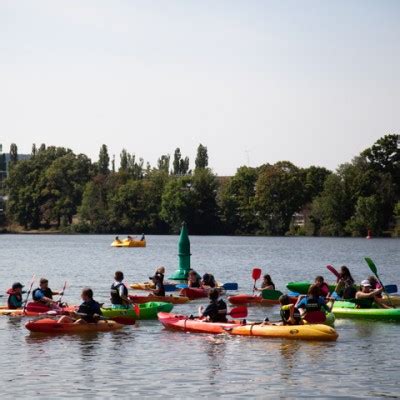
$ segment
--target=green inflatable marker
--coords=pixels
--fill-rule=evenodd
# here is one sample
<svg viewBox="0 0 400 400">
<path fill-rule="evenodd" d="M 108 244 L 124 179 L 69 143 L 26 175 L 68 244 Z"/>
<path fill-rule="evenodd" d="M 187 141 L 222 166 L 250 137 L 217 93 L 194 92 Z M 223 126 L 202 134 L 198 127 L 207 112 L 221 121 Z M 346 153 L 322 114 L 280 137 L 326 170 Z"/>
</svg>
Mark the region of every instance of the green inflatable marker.
<svg viewBox="0 0 400 400">
<path fill-rule="evenodd" d="M 181 230 L 178 244 L 178 248 L 179 266 L 173 275 L 168 279 L 181 281 L 182 280 L 186 281 L 187 279 L 190 268 L 190 255 L 191 257 L 190 248 L 190 242 L 188 234 L 187 227 L 185 222 L 183 222 Z"/>
</svg>

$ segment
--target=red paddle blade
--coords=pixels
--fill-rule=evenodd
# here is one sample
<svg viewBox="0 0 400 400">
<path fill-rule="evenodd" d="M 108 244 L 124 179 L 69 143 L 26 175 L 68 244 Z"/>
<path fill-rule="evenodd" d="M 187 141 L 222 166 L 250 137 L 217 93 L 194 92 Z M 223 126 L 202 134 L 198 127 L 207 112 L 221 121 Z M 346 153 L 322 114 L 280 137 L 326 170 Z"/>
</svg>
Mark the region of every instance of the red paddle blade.
<svg viewBox="0 0 400 400">
<path fill-rule="evenodd" d="M 327 265 L 326 268 L 336 276 L 336 278 L 339 278 L 340 277 L 340 273 L 331 265 Z"/>
<path fill-rule="evenodd" d="M 324 323 L 326 320 L 326 316 L 324 312 L 320 311 L 309 311 L 311 312 L 307 312 L 304 318 L 308 323 L 316 324 L 319 323 Z"/>
<path fill-rule="evenodd" d="M 253 280 L 258 280 L 260 278 L 262 271 L 260 268 L 254 268 L 252 271 L 252 276 Z"/>
<path fill-rule="evenodd" d="M 239 306 L 241 307 L 236 307 L 231 310 L 229 314 L 232 318 L 246 318 L 248 314 L 248 312 L 247 307 L 243 306 Z"/>
<path fill-rule="evenodd" d="M 140 315 L 140 308 L 138 304 L 134 304 L 134 309 L 137 317 L 141 316 Z"/>
</svg>

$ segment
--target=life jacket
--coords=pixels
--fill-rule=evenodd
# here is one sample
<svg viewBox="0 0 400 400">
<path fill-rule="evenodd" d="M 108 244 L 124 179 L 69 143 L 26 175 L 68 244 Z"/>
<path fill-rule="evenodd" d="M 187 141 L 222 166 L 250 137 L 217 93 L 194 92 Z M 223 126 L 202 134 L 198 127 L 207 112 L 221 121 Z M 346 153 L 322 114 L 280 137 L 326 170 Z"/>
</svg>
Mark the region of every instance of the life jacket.
<svg viewBox="0 0 400 400">
<path fill-rule="evenodd" d="M 93 322 L 97 322 L 97 320 L 92 316 L 95 314 L 101 315 L 102 313 L 101 314 L 100 304 L 94 300 L 92 299 L 88 301 L 83 303 L 79 306 L 78 312 L 87 315 L 83 315 L 82 318 L 83 319 L 87 322 L 91 323 Z"/>
<path fill-rule="evenodd" d="M 372 306 L 374 302 L 374 298 L 363 298 L 361 299 L 354 299 L 355 305 L 356 303 L 356 308 L 372 308 Z"/>
<path fill-rule="evenodd" d="M 10 309 L 14 309 L 18 308 L 22 306 L 22 294 L 20 293 L 16 293 L 13 289 L 9 289 L 8 288 L 7 293 L 9 296 L 7 302 L 8 308 Z M 11 302 L 12 299 L 15 299 L 14 303 Z M 19 306 L 15 304 L 15 303 L 19 303 Z"/>
<path fill-rule="evenodd" d="M 44 297 L 51 299 L 53 298 L 53 294 L 50 288 L 45 289 L 37 288 L 32 293 L 32 297 L 34 301 L 42 301 L 42 299 L 38 298 L 37 299 L 37 294 L 39 291 L 43 293 Z"/>
<path fill-rule="evenodd" d="M 290 310 L 282 310 L 281 308 L 280 313 L 280 315 L 284 325 L 285 325 L 289 324 L 290 316 Z M 301 320 L 301 315 L 298 309 L 296 308 L 295 307 L 293 316 L 295 320 L 295 324 L 300 324 Z"/>
<path fill-rule="evenodd" d="M 320 311 L 321 309 L 321 305 L 318 300 L 318 298 L 316 299 L 307 297 L 307 302 L 305 306 L 306 313 L 307 312 Z"/>
<path fill-rule="evenodd" d="M 125 285 L 121 282 L 117 284 L 113 283 L 111 286 L 110 297 L 111 295 L 111 303 L 114 305 L 124 305 L 125 303 L 121 297 L 119 291 L 119 289 L 122 285 L 123 289 L 123 295 L 127 297 L 128 295 L 128 290 Z"/>
<path fill-rule="evenodd" d="M 329 293 L 330 292 L 328 284 L 325 282 L 323 282 L 320 288 L 321 294 L 322 296 L 326 297 Z"/>
</svg>

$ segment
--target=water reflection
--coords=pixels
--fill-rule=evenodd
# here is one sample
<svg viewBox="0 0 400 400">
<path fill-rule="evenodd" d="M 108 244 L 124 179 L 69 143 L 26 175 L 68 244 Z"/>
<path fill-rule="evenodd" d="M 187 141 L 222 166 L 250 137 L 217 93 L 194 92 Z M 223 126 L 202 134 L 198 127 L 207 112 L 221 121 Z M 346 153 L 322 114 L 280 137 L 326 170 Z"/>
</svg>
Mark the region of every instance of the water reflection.
<svg viewBox="0 0 400 400">
<path fill-rule="evenodd" d="M 218 379 L 218 375 L 225 367 L 226 347 L 227 349 L 226 339 L 227 339 L 226 335 L 220 335 L 216 336 L 207 336 L 203 342 L 201 347 L 203 352 L 207 355 L 208 367 L 207 376 L 209 380 L 209 384 L 212 385 L 216 384 Z"/>
</svg>

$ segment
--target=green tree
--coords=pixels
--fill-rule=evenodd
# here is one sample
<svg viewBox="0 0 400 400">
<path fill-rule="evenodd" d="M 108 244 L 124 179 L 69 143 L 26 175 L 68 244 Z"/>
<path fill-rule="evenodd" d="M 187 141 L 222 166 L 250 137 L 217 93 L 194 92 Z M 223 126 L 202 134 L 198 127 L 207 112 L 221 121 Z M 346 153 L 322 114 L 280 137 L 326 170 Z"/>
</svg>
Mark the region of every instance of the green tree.
<svg viewBox="0 0 400 400">
<path fill-rule="evenodd" d="M 100 149 L 99 156 L 98 166 L 100 174 L 107 175 L 109 172 L 110 157 L 109 157 L 107 145 L 103 144 Z"/>
<path fill-rule="evenodd" d="M 323 191 L 324 185 L 326 179 L 332 172 L 325 168 L 321 167 L 312 166 L 308 168 L 304 169 L 303 168 L 305 191 L 305 203 L 311 202 L 317 196 Z"/>
<path fill-rule="evenodd" d="M 195 161 L 195 169 L 204 169 L 208 167 L 208 152 L 207 147 L 201 144 L 200 143 L 197 149 L 197 155 Z"/>
<path fill-rule="evenodd" d="M 158 170 L 163 171 L 167 173 L 169 173 L 170 163 L 170 156 L 168 153 L 167 155 L 163 155 L 159 158 L 157 162 L 157 166 Z"/>
<path fill-rule="evenodd" d="M 261 168 L 256 185 L 255 205 L 262 229 L 264 233 L 275 235 L 282 235 L 287 232 L 293 215 L 304 203 L 304 188 L 300 170 L 290 162 L 279 162 L 274 165 L 267 165 Z"/>
<path fill-rule="evenodd" d="M 16 144 L 14 143 L 13 142 L 10 146 L 10 167 L 11 167 L 18 162 L 18 148 Z"/>
<path fill-rule="evenodd" d="M 180 148 L 176 148 L 174 153 L 173 168 L 173 174 L 175 175 L 179 175 L 181 174 L 180 167 L 181 157 L 181 153 Z"/>
<path fill-rule="evenodd" d="M 35 143 L 32 144 L 31 157 L 35 157 L 36 153 L 37 155 L 37 151 L 36 144 Z"/>
</svg>

